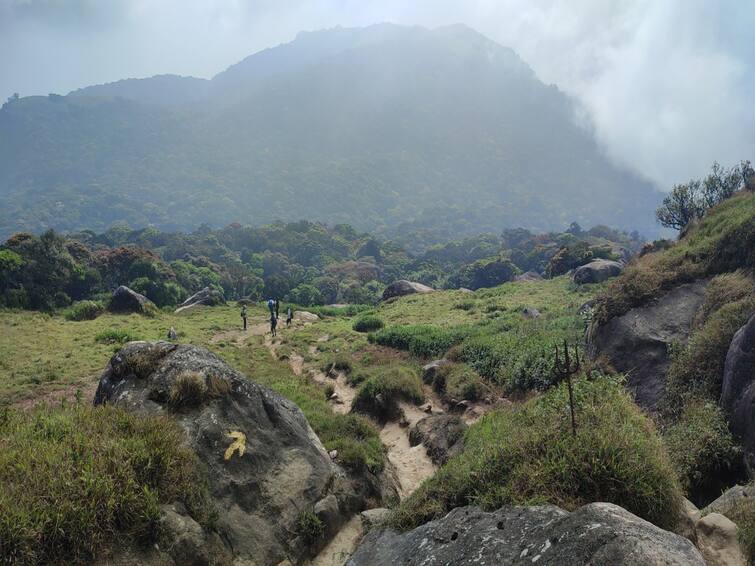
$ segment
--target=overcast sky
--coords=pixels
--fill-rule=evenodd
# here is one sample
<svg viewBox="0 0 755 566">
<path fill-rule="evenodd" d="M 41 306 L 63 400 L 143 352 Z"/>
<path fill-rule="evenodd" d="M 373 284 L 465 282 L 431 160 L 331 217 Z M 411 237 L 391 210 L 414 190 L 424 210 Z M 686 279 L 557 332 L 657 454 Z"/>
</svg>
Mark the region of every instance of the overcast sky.
<svg viewBox="0 0 755 566">
<path fill-rule="evenodd" d="M 298 31 L 337 26 L 360 26 L 382 21 L 433 26 L 461 22 L 516 50 L 546 83 L 554 83 L 581 101 L 584 119 L 593 126 L 608 155 L 651 178 L 663 188 L 705 172 L 714 159 L 728 165 L 745 158 L 755 159 L 755 2 L 736 0 L 171 0 L 0 0 L 0 96 L 62 93 L 91 84 L 164 73 L 209 77 L 255 51 L 292 40 Z"/>
</svg>

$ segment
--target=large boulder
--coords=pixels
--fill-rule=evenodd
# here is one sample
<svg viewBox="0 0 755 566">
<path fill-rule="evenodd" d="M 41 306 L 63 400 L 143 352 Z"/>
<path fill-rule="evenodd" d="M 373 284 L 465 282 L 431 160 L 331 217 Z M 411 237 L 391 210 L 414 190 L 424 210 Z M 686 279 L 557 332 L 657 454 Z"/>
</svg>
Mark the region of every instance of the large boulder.
<svg viewBox="0 0 755 566">
<path fill-rule="evenodd" d="M 432 461 L 437 465 L 441 465 L 445 463 L 452 457 L 460 453 L 463 447 L 463 437 L 467 427 L 459 416 L 445 413 L 426 417 L 417 422 L 411 429 L 409 435 L 409 441 L 411 446 L 423 445 Z"/>
<path fill-rule="evenodd" d="M 745 450 L 748 466 L 751 470 L 755 470 L 755 314 L 753 314 L 745 325 L 737 331 L 730 345 L 726 358 L 724 370 L 722 392 L 720 403 L 728 415 L 731 430 L 740 439 Z"/>
<path fill-rule="evenodd" d="M 383 293 L 382 299 L 387 300 L 395 297 L 399 297 L 417 293 L 426 293 L 434 291 L 432 288 L 417 282 L 412 282 L 405 280 L 397 280 L 386 287 Z"/>
<path fill-rule="evenodd" d="M 597 283 L 602 282 L 610 278 L 618 276 L 624 268 L 623 264 L 619 262 L 602 259 L 596 259 L 587 264 L 581 266 L 575 269 L 572 276 L 574 282 L 578 284 Z"/>
<path fill-rule="evenodd" d="M 113 356 L 100 380 L 94 401 L 96 405 L 107 403 L 147 414 L 166 414 L 177 420 L 186 433 L 186 440 L 206 467 L 211 494 L 217 510 L 217 532 L 235 558 L 258 564 L 275 564 L 286 559 L 297 564 L 315 549 L 297 532 L 301 512 L 315 510 L 323 521 L 326 534 L 332 535 L 349 515 L 362 508 L 362 503 L 343 471 L 333 462 L 298 407 L 294 403 L 244 377 L 206 349 L 163 342 L 131 342 Z M 189 537 L 195 546 L 207 538 L 194 529 Z M 241 438 L 245 448 L 244 452 L 230 449 Z M 179 522 L 175 517 L 166 517 L 168 522 L 192 525 L 190 521 Z"/>
<path fill-rule="evenodd" d="M 727 516 L 736 506 L 743 505 L 755 505 L 755 483 L 748 485 L 737 485 L 730 488 L 715 500 L 708 505 L 704 510 L 705 513 L 719 513 Z"/>
<path fill-rule="evenodd" d="M 475 564 L 559 566 L 588 564 L 595 566 L 705 566 L 704 560 L 689 540 L 663 530 L 615 505 L 607 503 L 592 503 L 570 513 L 553 506 L 505 507 L 493 512 L 486 512 L 476 507 L 458 507 L 441 519 L 433 521 L 405 533 L 398 533 L 389 529 L 370 530 L 347 565 L 352 566 L 374 566 L 435 564 L 471 565 Z"/>
<path fill-rule="evenodd" d="M 656 303 L 634 309 L 601 325 L 593 324 L 588 334 L 589 350 L 594 357 L 604 356 L 616 370 L 627 374 L 627 382 L 638 404 L 644 408 L 654 410 L 665 392 L 666 375 L 670 362 L 669 347 L 674 344 L 685 344 L 688 338 L 692 321 L 703 300 L 707 281 L 699 281 L 677 287 L 664 295 Z"/>
<path fill-rule="evenodd" d="M 120 285 L 113 293 L 108 305 L 108 311 L 115 313 L 125 314 L 132 313 L 147 314 L 157 309 L 155 306 L 146 296 L 140 294 L 126 286 Z"/>
<path fill-rule="evenodd" d="M 527 282 L 540 281 L 544 279 L 541 274 L 535 271 L 528 271 L 524 273 L 516 276 L 515 276 L 513 280 L 518 282 L 522 281 L 523 282 Z"/>
<path fill-rule="evenodd" d="M 202 306 L 214 306 L 221 305 L 226 303 L 223 293 L 216 289 L 211 289 L 209 286 L 204 288 L 187 299 L 176 309 L 175 313 L 179 313 Z"/>
</svg>

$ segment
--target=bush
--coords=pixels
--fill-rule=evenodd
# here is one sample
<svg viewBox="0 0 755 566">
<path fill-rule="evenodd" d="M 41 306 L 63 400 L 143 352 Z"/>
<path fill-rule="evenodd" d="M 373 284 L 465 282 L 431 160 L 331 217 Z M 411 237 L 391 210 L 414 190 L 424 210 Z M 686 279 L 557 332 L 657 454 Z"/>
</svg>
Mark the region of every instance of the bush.
<svg viewBox="0 0 755 566">
<path fill-rule="evenodd" d="M 702 507 L 718 496 L 725 489 L 746 475 L 741 450 L 734 441 L 722 411 L 716 404 L 696 399 L 692 399 L 686 404 L 679 420 L 667 428 L 663 436 L 672 462 L 679 475 L 682 487 L 687 495 L 697 506 Z"/>
<path fill-rule="evenodd" d="M 464 451 L 445 465 L 399 506 L 393 517 L 393 525 L 401 529 L 409 529 L 442 516 L 455 507 L 472 504 L 495 510 L 503 505 L 553 504 L 571 510 L 589 502 L 602 501 L 612 502 L 664 528 L 670 528 L 676 520 L 681 501 L 679 484 L 663 445 L 650 420 L 643 415 L 621 384 L 608 378 L 599 377 L 593 380 L 578 379 L 575 384 L 578 430 L 577 438 L 572 437 L 569 423 L 568 394 L 564 384 L 514 410 L 500 410 L 487 414 L 467 431 Z"/>
<path fill-rule="evenodd" d="M 309 545 L 313 545 L 319 541 L 324 534 L 325 528 L 323 523 L 312 510 L 301 511 L 297 519 L 297 532 Z"/>
<path fill-rule="evenodd" d="M 384 322 L 376 316 L 372 315 L 364 315 L 354 321 L 352 328 L 358 332 L 371 332 L 379 330 L 384 327 Z"/>
<path fill-rule="evenodd" d="M 205 478 L 195 454 L 185 445 L 184 434 L 176 423 L 168 418 L 139 416 L 113 407 L 93 407 L 76 404 L 59 408 L 39 407 L 29 412 L 6 410 L 0 419 L 0 474 L 2 481 L 0 496 L 0 562 L 24 564 L 88 562 L 107 549 L 112 541 L 130 537 L 142 543 L 150 542 L 158 526 L 160 504 L 181 500 L 200 523 L 208 524 L 212 517 Z"/>
<path fill-rule="evenodd" d="M 424 400 L 421 381 L 417 373 L 408 368 L 400 366 L 388 366 L 378 369 L 360 385 L 353 402 L 352 410 L 369 414 L 380 419 L 388 419 L 396 416 L 398 412 L 398 400 L 404 400 L 418 404 Z"/>
<path fill-rule="evenodd" d="M 392 326 L 369 336 L 371 342 L 401 350 L 409 351 L 412 355 L 423 358 L 439 357 L 450 348 L 471 334 L 473 328 L 464 326 L 447 329 L 426 325 L 414 325 L 412 326 Z"/>
<path fill-rule="evenodd" d="M 474 370 L 463 364 L 448 364 L 440 366 L 435 374 L 435 378 L 432 385 L 435 390 L 442 395 L 444 399 L 450 399 L 476 401 L 482 396 L 485 389 L 480 377 Z"/>
<path fill-rule="evenodd" d="M 343 354 L 338 354 L 333 358 L 323 363 L 321 369 L 327 376 L 335 372 L 341 372 L 348 375 L 352 370 L 352 364 L 350 358 Z"/>
<path fill-rule="evenodd" d="M 64 312 L 64 317 L 70 321 L 75 321 L 94 320 L 105 311 L 103 303 L 88 300 L 84 300 L 75 304 Z"/>
<path fill-rule="evenodd" d="M 111 329 L 98 333 L 95 337 L 95 342 L 107 344 L 123 344 L 127 342 L 136 341 L 140 339 L 136 336 L 127 330 L 121 329 Z"/>
</svg>

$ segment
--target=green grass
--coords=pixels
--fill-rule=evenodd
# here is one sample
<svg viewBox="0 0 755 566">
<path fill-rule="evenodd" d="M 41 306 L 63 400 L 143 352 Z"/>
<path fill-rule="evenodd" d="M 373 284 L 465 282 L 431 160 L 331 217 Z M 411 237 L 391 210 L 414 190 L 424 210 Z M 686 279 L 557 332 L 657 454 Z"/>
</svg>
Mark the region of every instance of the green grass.
<svg viewBox="0 0 755 566">
<path fill-rule="evenodd" d="M 63 314 L 67 321 L 75 321 L 92 320 L 103 314 L 105 309 L 103 304 L 98 301 L 85 300 L 76 303 L 69 308 L 65 310 Z"/>
<path fill-rule="evenodd" d="M 386 366 L 376 367 L 370 375 L 360 383 L 351 410 L 369 414 L 381 420 L 397 416 L 397 403 L 401 400 L 419 404 L 425 399 L 422 390 L 422 384 L 417 372 L 412 368 L 401 365 L 388 365 Z"/>
<path fill-rule="evenodd" d="M 665 250 L 648 254 L 632 262 L 617 279 L 610 283 L 596 305 L 595 316 L 598 321 L 603 322 L 627 312 L 633 308 L 647 303 L 674 286 L 704 277 L 742 269 L 752 269 L 755 265 L 755 194 L 742 192 L 710 210 L 701 221 L 690 228 L 687 234 L 675 245 Z"/>
<path fill-rule="evenodd" d="M 355 320 L 352 327 L 356 332 L 373 332 L 379 330 L 384 327 L 384 323 L 381 319 L 374 315 L 365 314 Z"/>
<path fill-rule="evenodd" d="M 400 529 L 408 529 L 442 516 L 454 507 L 473 504 L 492 509 L 508 504 L 554 504 L 570 510 L 594 501 L 611 501 L 664 528 L 670 528 L 678 512 L 681 494 L 677 479 L 663 445 L 652 424 L 635 405 L 621 384 L 606 377 L 589 380 L 581 379 L 576 384 L 578 435 L 574 439 L 570 431 L 566 387 L 558 387 L 514 410 L 500 410 L 488 414 L 468 430 L 463 453 L 451 460 L 400 505 L 394 515 L 393 524 Z"/>
<path fill-rule="evenodd" d="M 139 338 L 129 331 L 125 329 L 110 329 L 99 333 L 94 337 L 95 342 L 102 344 L 124 344 L 128 342 L 138 340 Z"/>
<path fill-rule="evenodd" d="M 483 382 L 480 376 L 471 368 L 463 364 L 450 363 L 440 367 L 436 372 L 432 386 L 440 395 L 447 402 L 454 400 L 458 401 L 463 400 L 476 401 L 480 399 L 489 388 Z"/>
<path fill-rule="evenodd" d="M 202 469 L 194 453 L 185 446 L 184 436 L 179 426 L 169 418 L 143 417 L 111 407 L 94 408 L 83 404 L 69 404 L 58 408 L 43 406 L 27 412 L 5 409 L 0 412 L 0 562 L 24 564 L 88 562 L 115 541 L 130 538 L 142 543 L 150 542 L 159 521 L 159 504 L 182 500 L 194 517 L 204 524 L 211 522 L 212 516 Z"/>
<path fill-rule="evenodd" d="M 717 497 L 721 492 L 746 476 L 742 456 L 742 451 L 733 438 L 722 410 L 715 403 L 698 399 L 688 399 L 678 419 L 664 430 L 663 437 L 673 464 L 679 476 L 681 485 L 685 493 L 697 506 L 702 507 Z"/>
</svg>

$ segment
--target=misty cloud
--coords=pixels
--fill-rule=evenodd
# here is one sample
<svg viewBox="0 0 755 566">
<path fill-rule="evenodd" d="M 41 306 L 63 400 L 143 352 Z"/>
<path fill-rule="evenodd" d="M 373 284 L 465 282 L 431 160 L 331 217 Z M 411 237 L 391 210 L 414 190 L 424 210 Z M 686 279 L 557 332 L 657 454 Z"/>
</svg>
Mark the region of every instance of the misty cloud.
<svg viewBox="0 0 755 566">
<path fill-rule="evenodd" d="M 606 2 L 602 0 L 374 0 L 209 0 L 193 2 L 174 0 L 0 0 L 0 95 L 64 93 L 79 87 L 129 77 L 168 73 L 209 77 L 253 52 L 290 40 L 302 29 L 365 25 L 382 21 L 433 26 L 463 22 L 504 45 L 512 46 L 546 83 L 555 83 L 579 102 L 582 116 L 612 158 L 655 180 L 663 188 L 704 172 L 715 158 L 726 165 L 743 158 L 755 158 L 755 82 L 753 78 L 755 5 L 729 0 L 714 3 L 703 0 L 643 0 Z"/>
</svg>

